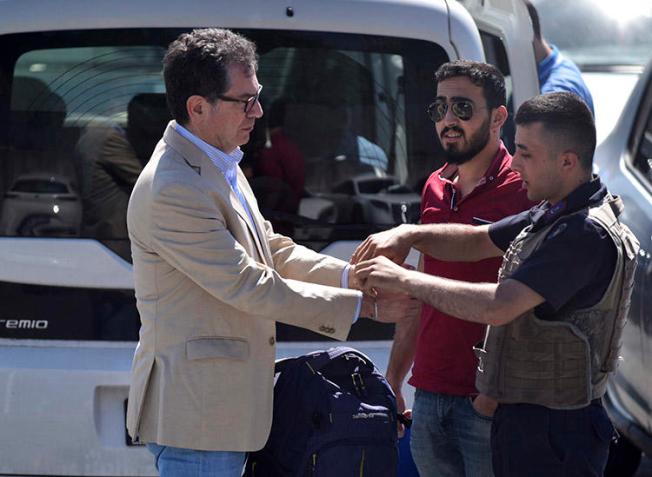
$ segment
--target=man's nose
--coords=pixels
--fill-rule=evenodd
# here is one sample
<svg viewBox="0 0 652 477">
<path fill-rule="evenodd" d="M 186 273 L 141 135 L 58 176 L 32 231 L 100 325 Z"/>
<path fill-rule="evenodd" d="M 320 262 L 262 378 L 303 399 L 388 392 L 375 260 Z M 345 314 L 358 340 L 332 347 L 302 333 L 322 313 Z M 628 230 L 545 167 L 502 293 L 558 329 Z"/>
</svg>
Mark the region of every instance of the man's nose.
<svg viewBox="0 0 652 477">
<path fill-rule="evenodd" d="M 264 113 L 263 110 L 261 102 L 257 100 L 251 109 L 248 114 L 249 116 L 257 119 L 262 117 Z"/>
<path fill-rule="evenodd" d="M 446 110 L 446 112 L 443 118 L 444 123 L 445 125 L 456 124 L 459 122 L 459 118 L 453 113 L 451 105 L 449 104 Z"/>
</svg>

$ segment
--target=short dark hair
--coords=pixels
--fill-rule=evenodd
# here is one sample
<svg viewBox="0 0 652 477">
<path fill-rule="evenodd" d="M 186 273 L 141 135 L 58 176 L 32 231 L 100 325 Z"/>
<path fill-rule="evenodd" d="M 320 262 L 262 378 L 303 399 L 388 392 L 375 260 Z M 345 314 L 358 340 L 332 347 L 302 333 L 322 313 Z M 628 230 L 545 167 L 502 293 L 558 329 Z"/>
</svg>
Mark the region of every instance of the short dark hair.
<svg viewBox="0 0 652 477">
<path fill-rule="evenodd" d="M 445 80 L 456 77 L 466 77 L 470 79 L 473 84 L 482 88 L 484 97 L 489 108 L 494 109 L 502 105 L 506 105 L 506 93 L 504 77 L 500 71 L 492 65 L 485 63 L 467 60 L 456 60 L 441 65 L 435 73 L 435 79 L 438 84 Z"/>
<path fill-rule="evenodd" d="M 535 38 L 538 40 L 542 40 L 541 26 L 539 16 L 535 6 L 531 2 L 530 0 L 523 0 L 524 3 L 528 11 L 531 21 Z"/>
<path fill-rule="evenodd" d="M 543 125 L 544 130 L 554 138 L 548 143 L 558 151 L 571 150 L 577 154 L 583 168 L 587 171 L 591 171 L 596 144 L 596 130 L 592 113 L 584 101 L 574 93 L 564 92 L 556 92 L 536 96 L 524 102 L 519 108 L 515 117 L 516 126 L 524 126 L 539 122 Z"/>
<path fill-rule="evenodd" d="M 187 99 L 193 95 L 200 95 L 213 102 L 230 87 L 228 73 L 229 66 L 238 65 L 253 74 L 257 68 L 256 49 L 254 43 L 242 36 L 227 29 L 205 28 L 182 34 L 170 44 L 163 61 L 167 103 L 173 118 L 183 125 L 189 120 L 186 108 Z"/>
</svg>

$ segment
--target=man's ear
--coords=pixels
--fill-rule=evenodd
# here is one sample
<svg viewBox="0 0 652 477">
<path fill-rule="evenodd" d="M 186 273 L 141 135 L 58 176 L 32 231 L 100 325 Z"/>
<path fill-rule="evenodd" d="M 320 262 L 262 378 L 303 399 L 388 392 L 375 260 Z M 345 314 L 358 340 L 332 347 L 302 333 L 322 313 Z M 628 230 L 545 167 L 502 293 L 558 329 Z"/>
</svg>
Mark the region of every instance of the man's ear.
<svg viewBox="0 0 652 477">
<path fill-rule="evenodd" d="M 187 98 L 186 105 L 187 113 L 190 120 L 191 121 L 195 120 L 196 121 L 200 119 L 202 115 L 206 112 L 205 110 L 208 104 L 204 97 L 197 95 L 193 95 Z"/>
<path fill-rule="evenodd" d="M 580 166 L 580 160 L 578 155 L 573 151 L 568 150 L 563 152 L 559 155 L 559 163 L 562 169 L 570 171 L 575 169 Z"/>
<path fill-rule="evenodd" d="M 503 104 L 493 110 L 492 114 L 491 125 L 492 129 L 498 129 L 502 128 L 508 117 L 508 113 L 507 109 Z"/>
</svg>

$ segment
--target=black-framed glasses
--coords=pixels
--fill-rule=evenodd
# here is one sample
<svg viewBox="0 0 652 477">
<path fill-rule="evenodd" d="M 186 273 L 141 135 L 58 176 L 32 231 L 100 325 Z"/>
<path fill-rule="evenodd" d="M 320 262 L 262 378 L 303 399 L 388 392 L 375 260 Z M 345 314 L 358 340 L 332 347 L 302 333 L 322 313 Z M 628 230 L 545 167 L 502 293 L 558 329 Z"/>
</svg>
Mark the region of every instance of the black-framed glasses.
<svg viewBox="0 0 652 477">
<path fill-rule="evenodd" d="M 259 100 L 259 99 L 263 86 L 259 85 L 257 93 L 253 96 L 245 100 L 233 98 L 226 96 L 222 95 L 218 95 L 217 98 L 227 102 L 235 102 L 244 104 L 244 113 L 248 114 L 254 106 Z"/>
<path fill-rule="evenodd" d="M 442 99 L 437 99 L 427 107 L 427 112 L 431 120 L 436 123 L 444 119 L 450 106 L 452 113 L 458 118 L 463 121 L 468 121 L 473 117 L 474 109 L 483 109 L 480 107 L 475 107 L 472 101 L 463 99 L 450 101 L 450 103 Z"/>
</svg>

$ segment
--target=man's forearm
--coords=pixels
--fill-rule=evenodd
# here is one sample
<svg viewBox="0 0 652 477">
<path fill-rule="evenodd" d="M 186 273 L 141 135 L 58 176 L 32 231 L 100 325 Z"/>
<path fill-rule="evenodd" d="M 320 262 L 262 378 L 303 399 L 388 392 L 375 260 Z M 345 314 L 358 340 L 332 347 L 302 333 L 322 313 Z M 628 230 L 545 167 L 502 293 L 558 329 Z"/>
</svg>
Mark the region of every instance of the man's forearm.
<svg viewBox="0 0 652 477">
<path fill-rule="evenodd" d="M 394 390 L 397 391 L 401 386 L 414 361 L 415 351 L 419 327 L 419 319 L 407 320 L 396 324 L 394 338 L 391 350 L 386 377 Z"/>
<path fill-rule="evenodd" d="M 489 283 L 474 283 L 462 282 L 408 271 L 400 281 L 401 290 L 426 303 L 446 314 L 468 321 L 479 323 L 497 325 L 509 317 L 504 315 L 504 310 L 496 296 L 497 285 Z"/>
<path fill-rule="evenodd" d="M 546 301 L 541 295 L 525 284 L 513 279 L 506 279 L 498 284 L 490 283 L 472 283 L 443 278 L 405 269 L 385 257 L 377 257 L 356 265 L 356 276 L 364 290 L 385 289 L 408 294 L 420 301 L 428 304 L 444 313 L 464 320 L 483 324 L 498 325 L 506 324 Z"/>
<path fill-rule="evenodd" d="M 405 224 L 398 227 L 371 235 L 358 246 L 351 258 L 351 263 L 356 264 L 380 256 L 384 256 L 398 264 L 402 264 L 410 252 L 410 248 L 415 248 L 421 252 L 440 260 L 449 261 L 476 261 L 491 257 L 501 256 L 503 252 L 493 244 L 488 232 L 488 226 L 475 226 L 459 224 L 429 224 L 425 225 Z"/>
<path fill-rule="evenodd" d="M 407 374 L 413 365 L 420 322 L 419 316 L 415 319 L 396 324 L 394 336 L 386 376 L 390 384 L 396 393 L 400 393 L 403 382 Z M 419 272 L 424 272 L 424 258 L 422 253 L 419 258 L 418 267 Z"/>
<path fill-rule="evenodd" d="M 428 224 L 424 225 L 416 225 L 406 230 L 406 240 L 410 242 L 413 248 L 423 253 L 439 260 L 472 262 L 495 256 L 499 256 L 503 253 L 490 242 L 487 226 L 474 226 L 463 224 Z"/>
</svg>

